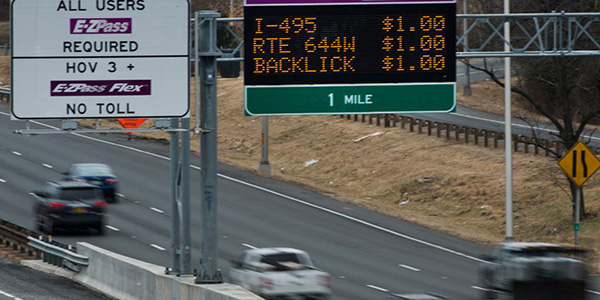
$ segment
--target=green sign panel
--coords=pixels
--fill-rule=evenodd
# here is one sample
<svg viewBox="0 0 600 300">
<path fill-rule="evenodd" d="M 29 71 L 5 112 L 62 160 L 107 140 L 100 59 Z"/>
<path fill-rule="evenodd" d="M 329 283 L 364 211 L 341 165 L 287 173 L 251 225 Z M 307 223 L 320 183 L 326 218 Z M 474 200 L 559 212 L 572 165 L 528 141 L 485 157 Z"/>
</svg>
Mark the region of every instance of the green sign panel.
<svg viewBox="0 0 600 300">
<path fill-rule="evenodd" d="M 574 224 L 574 231 L 577 232 L 578 232 L 580 228 L 580 224 L 576 224 L 578 223 Z"/>
<path fill-rule="evenodd" d="M 422 83 L 418 84 L 335 85 L 281 86 L 246 86 L 245 114 L 252 116 L 287 115 L 316 115 L 349 114 L 423 113 L 442 112 L 452 112 L 456 111 L 455 83 Z"/>
</svg>

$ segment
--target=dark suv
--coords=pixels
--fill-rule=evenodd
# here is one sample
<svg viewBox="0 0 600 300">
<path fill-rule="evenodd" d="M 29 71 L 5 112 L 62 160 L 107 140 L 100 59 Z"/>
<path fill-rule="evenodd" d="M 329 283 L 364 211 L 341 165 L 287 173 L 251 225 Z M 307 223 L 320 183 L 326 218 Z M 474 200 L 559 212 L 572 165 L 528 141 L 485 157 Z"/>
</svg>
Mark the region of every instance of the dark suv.
<svg viewBox="0 0 600 300">
<path fill-rule="evenodd" d="M 70 228 L 84 229 L 91 228 L 96 230 L 99 234 L 103 234 L 104 230 L 104 215 L 107 204 L 100 189 L 94 185 L 86 183 L 74 181 L 51 181 L 46 183 L 42 186 L 41 190 L 32 192 L 35 199 L 33 206 L 34 222 L 36 230 L 42 230 L 49 234 L 54 234 L 57 228 L 65 229 Z"/>
</svg>

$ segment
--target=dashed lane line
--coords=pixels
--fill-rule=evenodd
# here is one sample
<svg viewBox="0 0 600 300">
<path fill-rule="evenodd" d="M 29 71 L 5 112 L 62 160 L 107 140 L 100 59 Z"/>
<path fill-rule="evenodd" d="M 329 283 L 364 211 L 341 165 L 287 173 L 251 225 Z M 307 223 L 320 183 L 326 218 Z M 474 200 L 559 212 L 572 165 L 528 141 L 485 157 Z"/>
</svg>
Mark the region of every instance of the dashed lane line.
<svg viewBox="0 0 600 300">
<path fill-rule="evenodd" d="M 371 285 L 366 285 L 367 287 L 377 290 L 384 292 L 388 292 L 388 290 L 377 286 Z"/>
<path fill-rule="evenodd" d="M 409 266 L 408 265 L 400 264 L 399 266 L 413 271 L 418 272 L 420 271 L 420 269 Z"/>
<path fill-rule="evenodd" d="M 161 251 L 165 251 L 166 249 L 162 247 L 155 244 L 150 244 L 150 246 Z"/>
<path fill-rule="evenodd" d="M 160 209 L 152 207 L 150 207 L 150 209 L 158 213 L 162 214 L 165 212 L 161 210 Z"/>
<path fill-rule="evenodd" d="M 252 249 L 256 249 L 258 248 L 251 245 L 243 243 L 242 245 L 248 248 Z"/>
<path fill-rule="evenodd" d="M 117 232 L 121 230 L 117 228 L 109 225 L 106 225 L 105 227 L 114 231 L 118 231 Z"/>
</svg>

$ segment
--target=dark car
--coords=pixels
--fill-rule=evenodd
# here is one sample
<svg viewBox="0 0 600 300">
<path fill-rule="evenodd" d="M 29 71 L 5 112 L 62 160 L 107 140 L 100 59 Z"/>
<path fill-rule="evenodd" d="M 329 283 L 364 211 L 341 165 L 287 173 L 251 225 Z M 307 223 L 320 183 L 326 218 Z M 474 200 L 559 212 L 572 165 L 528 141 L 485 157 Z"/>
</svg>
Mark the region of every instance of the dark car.
<svg viewBox="0 0 600 300">
<path fill-rule="evenodd" d="M 98 186 L 102 191 L 104 196 L 109 203 L 116 202 L 116 195 L 118 187 L 118 180 L 112 169 L 108 165 L 95 163 L 78 163 L 71 166 L 68 172 L 64 173 L 65 177 L 65 180 L 69 180 L 85 182 Z"/>
<path fill-rule="evenodd" d="M 96 230 L 99 234 L 103 234 L 104 228 L 105 211 L 107 204 L 100 190 L 97 186 L 86 183 L 74 181 L 51 181 L 46 183 L 42 186 L 41 190 L 32 192 L 35 199 L 33 207 L 34 221 L 35 228 L 50 234 L 54 234 L 57 229 L 86 229 L 91 228 Z"/>
</svg>

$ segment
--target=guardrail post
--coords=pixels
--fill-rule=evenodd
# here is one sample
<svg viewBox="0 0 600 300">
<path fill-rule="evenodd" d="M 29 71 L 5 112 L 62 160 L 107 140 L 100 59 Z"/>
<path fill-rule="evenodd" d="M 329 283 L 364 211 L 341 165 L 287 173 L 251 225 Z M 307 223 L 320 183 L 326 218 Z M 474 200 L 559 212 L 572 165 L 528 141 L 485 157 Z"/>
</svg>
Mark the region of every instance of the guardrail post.
<svg viewBox="0 0 600 300">
<path fill-rule="evenodd" d="M 489 137 L 489 133 L 488 130 L 483 130 L 484 138 L 484 146 L 486 149 L 489 145 L 489 140 L 488 142 Z"/>
<path fill-rule="evenodd" d="M 474 139 L 474 143 L 475 145 L 479 145 L 479 139 L 480 131 L 477 129 L 473 129 Z"/>
<path fill-rule="evenodd" d="M 364 123 L 365 123 L 366 116 L 364 115 L 366 114 L 362 114 L 361 117 L 361 122 Z"/>
<path fill-rule="evenodd" d="M 454 125 L 455 135 L 455 141 L 459 141 L 460 139 L 460 133 L 462 129 L 462 127 L 457 125 Z"/>
<path fill-rule="evenodd" d="M 372 125 L 373 123 L 373 115 L 371 114 L 369 114 L 369 124 Z"/>
<path fill-rule="evenodd" d="M 534 150 L 534 154 L 537 155 L 539 154 L 539 142 L 538 140 L 534 138 L 533 140 L 532 138 Z"/>
<path fill-rule="evenodd" d="M 526 137 L 521 137 L 522 141 L 524 145 L 524 153 L 527 154 L 529 153 L 529 139 Z"/>
<path fill-rule="evenodd" d="M 428 136 L 431 136 L 432 134 L 432 122 L 428 120 L 427 119 L 426 124 L 427 128 Z"/>
<path fill-rule="evenodd" d="M 376 116 L 376 126 L 380 126 L 381 124 L 381 119 L 380 121 L 381 116 L 382 115 L 378 114 Z"/>
<path fill-rule="evenodd" d="M 354 122 L 357 122 L 358 120 L 358 115 L 356 114 L 354 114 Z"/>
<path fill-rule="evenodd" d="M 401 116 L 400 117 L 400 121 L 401 129 L 405 129 L 405 117 Z"/>
<path fill-rule="evenodd" d="M 418 133 L 418 134 L 422 134 L 423 120 L 419 119 L 417 119 Z"/>
<path fill-rule="evenodd" d="M 465 144 L 468 144 L 469 142 L 469 136 L 471 129 L 470 127 L 464 127 L 464 138 Z"/>
<path fill-rule="evenodd" d="M 441 136 L 441 131 L 440 124 L 438 122 L 434 122 L 434 125 L 436 129 L 436 134 L 437 138 L 440 138 Z"/>
<path fill-rule="evenodd" d="M 513 151 L 515 152 L 518 152 L 518 145 L 520 137 L 520 136 L 513 135 L 513 149 L 514 147 Z"/>
<path fill-rule="evenodd" d="M 450 133 L 451 125 L 447 123 L 445 125 L 445 130 L 446 140 L 450 140 Z"/>
<path fill-rule="evenodd" d="M 501 138 L 502 136 L 503 135 L 496 132 L 495 131 L 493 135 L 494 139 L 493 140 L 494 148 L 498 148 L 498 144 L 499 134 Z"/>
<path fill-rule="evenodd" d="M 389 128 L 390 126 L 390 115 L 388 114 L 384 114 L 384 127 Z"/>
<path fill-rule="evenodd" d="M 393 127 L 397 127 L 398 117 L 398 115 L 397 114 L 393 114 L 392 123 Z"/>
<path fill-rule="evenodd" d="M 547 158 L 550 154 L 550 149 L 549 151 L 550 146 L 550 142 L 548 140 L 544 140 L 544 141 L 545 155 Z"/>
<path fill-rule="evenodd" d="M 412 132 L 414 132 L 414 119 L 412 118 L 408 118 L 409 127 L 409 131 Z"/>
</svg>

